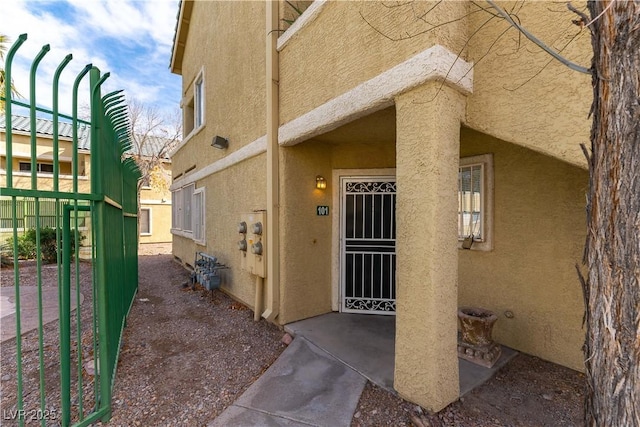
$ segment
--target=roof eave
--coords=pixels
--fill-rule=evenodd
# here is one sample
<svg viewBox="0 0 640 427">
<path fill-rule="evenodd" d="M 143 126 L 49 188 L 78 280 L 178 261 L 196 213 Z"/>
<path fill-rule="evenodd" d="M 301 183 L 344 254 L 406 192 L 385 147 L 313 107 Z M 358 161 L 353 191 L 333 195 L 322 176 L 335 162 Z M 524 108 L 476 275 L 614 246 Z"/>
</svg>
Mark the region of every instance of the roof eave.
<svg viewBox="0 0 640 427">
<path fill-rule="evenodd" d="M 175 74 L 181 75 L 182 69 L 182 62 L 186 40 L 188 32 L 194 0 L 182 0 L 180 3 L 180 9 L 178 14 L 176 28 L 174 36 L 170 66 L 170 71 Z"/>
</svg>

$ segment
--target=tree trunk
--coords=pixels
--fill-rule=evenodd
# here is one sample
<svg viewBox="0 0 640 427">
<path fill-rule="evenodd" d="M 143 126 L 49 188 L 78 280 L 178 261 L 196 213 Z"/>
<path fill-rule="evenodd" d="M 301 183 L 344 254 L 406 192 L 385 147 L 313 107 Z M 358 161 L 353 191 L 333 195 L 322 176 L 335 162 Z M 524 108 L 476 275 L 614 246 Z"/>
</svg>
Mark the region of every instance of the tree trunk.
<svg viewBox="0 0 640 427">
<path fill-rule="evenodd" d="M 591 134 L 592 152 L 590 162 L 590 191 L 587 212 L 588 237 L 585 256 L 589 269 L 586 291 L 587 307 L 586 316 L 587 330 L 585 348 L 587 383 L 585 410 L 586 424 L 590 426 L 640 426 L 640 0 L 619 0 L 615 1 L 589 1 L 588 6 L 592 20 L 592 41 L 594 50 L 593 69 L 594 102 L 593 107 L 593 125 Z"/>
</svg>

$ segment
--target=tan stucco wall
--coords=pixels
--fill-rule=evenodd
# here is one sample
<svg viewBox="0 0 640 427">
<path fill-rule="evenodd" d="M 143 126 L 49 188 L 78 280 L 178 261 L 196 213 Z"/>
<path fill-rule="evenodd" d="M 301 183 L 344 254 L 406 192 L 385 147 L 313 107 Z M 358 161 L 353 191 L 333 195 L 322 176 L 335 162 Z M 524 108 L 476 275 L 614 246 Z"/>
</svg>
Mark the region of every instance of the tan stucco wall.
<svg viewBox="0 0 640 427">
<path fill-rule="evenodd" d="M 149 208 L 151 211 L 151 235 L 140 235 L 139 240 L 139 244 L 156 243 L 167 243 L 172 241 L 172 235 L 170 231 L 171 223 L 172 207 L 170 203 L 141 203 L 140 208 Z"/>
<path fill-rule="evenodd" d="M 467 104 L 466 125 L 483 132 L 562 159 L 576 165 L 585 166 L 586 162 L 579 145 L 589 141 L 590 124 L 588 114 L 592 98 L 591 76 L 571 70 L 550 56 L 524 37 L 519 37 L 516 29 L 510 29 L 503 37 L 499 36 L 509 25 L 504 21 L 492 20 L 469 43 L 468 59 L 474 62 L 474 91 Z M 561 52 L 564 56 L 586 67 L 590 66 L 591 53 L 589 32 L 570 23 L 577 16 L 569 11 L 564 4 L 545 1 L 532 1 L 523 3 L 505 2 L 499 3 L 507 10 L 518 7 L 517 14 L 522 25 L 553 48 L 560 51 L 575 34 L 581 34 Z M 469 33 L 476 31 L 487 18 L 485 13 L 472 14 L 469 21 Z M 574 6 L 581 7 L 582 3 L 578 2 Z"/>
<path fill-rule="evenodd" d="M 441 44 L 456 53 L 462 49 L 466 34 L 466 24 L 459 22 L 442 26 L 435 30 L 400 41 L 395 41 L 388 39 L 400 37 L 406 32 L 417 33 L 424 29 L 424 23 L 416 15 L 432 6 L 430 2 L 416 2 L 400 7 L 390 7 L 382 2 L 359 2 L 338 1 L 327 3 L 317 19 L 297 33 L 280 52 L 280 122 L 283 124 L 372 78 L 435 44 Z M 434 22 L 442 22 L 465 15 L 467 7 L 465 2 L 442 2 Z"/>
<path fill-rule="evenodd" d="M 502 344 L 578 370 L 583 370 L 582 345 L 585 333 L 581 328 L 583 309 L 582 293 L 574 266 L 581 263 L 585 232 L 585 194 L 588 183 L 588 173 L 582 169 L 518 146 L 463 128 L 461 136 L 461 157 L 490 153 L 494 155 L 494 250 L 489 252 L 459 250 L 459 304 L 483 307 L 496 312 L 499 318 L 494 329 L 494 338 Z M 510 319 L 505 316 L 507 310 L 515 316 Z"/>
<path fill-rule="evenodd" d="M 283 324 L 325 313 L 331 311 L 332 283 L 332 216 L 338 215 L 340 207 L 333 205 L 333 193 L 339 191 L 339 183 L 332 181 L 332 169 L 360 169 L 393 168 L 395 164 L 395 145 L 393 140 L 376 143 L 349 143 L 349 134 L 343 134 L 345 143 L 327 143 L 313 140 L 291 147 L 281 147 L 281 263 L 281 311 L 279 321 Z M 327 188 L 323 190 L 315 189 L 315 177 L 320 174 L 327 179 Z M 317 216 L 316 206 L 329 206 L 330 216 Z"/>
<path fill-rule="evenodd" d="M 281 191 L 281 260 L 280 323 L 286 323 L 331 311 L 331 216 L 316 216 L 316 205 L 331 206 L 331 192 L 335 183 L 329 181 L 325 190 L 315 189 L 315 175 L 321 175 L 329 180 L 331 176 L 331 147 L 321 143 L 308 142 L 294 147 L 283 148 L 281 152 L 281 170 L 282 174 Z"/>
<path fill-rule="evenodd" d="M 200 130 L 185 137 L 185 144 L 172 155 L 174 186 L 192 174 L 255 141 L 266 133 L 265 102 L 265 3 L 257 1 L 248 2 L 194 2 L 182 66 L 184 101 L 193 96 L 193 83 L 198 74 L 203 70 L 205 85 L 205 124 Z M 185 263 L 193 264 L 196 251 L 204 251 L 214 255 L 231 268 L 224 271 L 223 288 L 248 305 L 253 307 L 255 279 L 249 274 L 240 270 L 240 255 L 236 245 L 239 238 L 237 227 L 241 214 L 266 207 L 266 177 L 265 154 L 244 161 L 197 181 L 196 188 L 206 187 L 206 247 L 179 235 L 173 234 L 173 253 Z M 229 139 L 229 148 L 223 151 L 210 146 L 215 135 Z"/>
<path fill-rule="evenodd" d="M 464 97 L 452 89 L 444 88 L 433 98 L 440 88 L 436 82 L 399 96 L 396 101 L 397 141 L 396 145 L 397 157 L 396 176 L 398 190 L 396 208 L 397 233 L 396 238 L 397 263 L 396 267 L 397 297 L 394 387 L 400 395 L 433 411 L 438 411 L 457 399 L 459 395 L 456 322 L 457 294 L 457 200 L 460 121 L 464 114 Z M 434 99 L 423 103 L 423 99 Z"/>
<path fill-rule="evenodd" d="M 19 172 L 19 162 L 30 162 L 31 154 L 31 147 L 30 136 L 13 133 L 12 137 L 13 171 L 13 186 L 17 188 L 31 188 L 31 172 Z M 62 138 L 59 142 L 59 159 L 60 163 L 59 190 L 65 192 L 73 191 L 73 181 L 71 176 L 72 148 L 72 142 Z M 90 155 L 86 153 L 78 153 L 78 169 L 79 173 L 78 188 L 80 192 L 90 192 Z M 53 142 L 51 138 L 38 136 L 36 146 L 37 160 L 47 163 L 52 163 L 53 157 Z M 38 177 L 37 185 L 39 190 L 53 190 L 53 178 L 52 174 L 40 173 Z M 0 157 L 2 157 L 2 169 L 6 168 L 6 147 L 5 132 L 0 132 Z M 0 183 L 4 186 L 6 182 L 6 175 L 4 171 L 0 175 Z"/>
<path fill-rule="evenodd" d="M 430 2 L 409 2 L 405 5 L 392 7 L 382 2 L 328 2 L 315 20 L 300 30 L 285 44 L 280 53 L 281 124 L 285 124 L 436 44 L 444 46 L 452 52 L 473 63 L 473 94 L 469 98 L 464 123 L 474 129 L 584 167 L 586 163 L 579 144 L 588 142 L 590 125 L 587 115 L 592 98 L 590 76 L 569 69 L 555 60 L 513 29 L 502 35 L 508 24 L 503 20 L 491 18 L 487 12 L 471 13 L 468 19 L 446 24 L 432 31 L 424 32 L 429 26 L 415 16 L 435 5 Z M 518 3 L 500 2 L 501 6 L 510 11 L 517 5 L 517 16 L 527 29 L 568 58 L 584 66 L 589 67 L 591 52 L 588 30 L 580 31 L 571 21 L 576 16 L 563 5 L 547 1 Z M 435 7 L 428 20 L 433 24 L 447 21 L 478 9 L 465 2 L 443 2 Z M 389 40 L 404 36 L 405 40 Z"/>
<path fill-rule="evenodd" d="M 223 2 L 195 2 L 189 26 L 188 42 L 185 48 L 182 70 L 183 84 L 183 101 L 193 97 L 193 86 L 195 78 L 203 69 L 205 85 L 205 126 L 193 136 L 185 135 L 189 145 L 189 150 L 181 149 L 173 158 L 174 176 L 193 165 L 199 168 L 223 157 L 264 135 L 266 131 L 265 108 L 265 66 L 264 1 Z M 211 147 L 212 138 L 217 135 L 229 139 L 229 149 L 219 150 Z"/>
<path fill-rule="evenodd" d="M 255 277 L 241 269 L 241 256 L 237 244 L 241 237 L 237 230 L 242 214 L 266 208 L 266 180 L 265 155 L 263 154 L 221 171 L 197 182 L 196 189 L 205 187 L 206 221 L 206 246 L 196 244 L 193 240 L 177 235 L 173 235 L 173 254 L 181 259 L 183 263 L 193 266 L 196 251 L 201 251 L 217 257 L 219 261 L 230 268 L 222 271 L 223 289 L 252 308 L 254 304 Z"/>
</svg>

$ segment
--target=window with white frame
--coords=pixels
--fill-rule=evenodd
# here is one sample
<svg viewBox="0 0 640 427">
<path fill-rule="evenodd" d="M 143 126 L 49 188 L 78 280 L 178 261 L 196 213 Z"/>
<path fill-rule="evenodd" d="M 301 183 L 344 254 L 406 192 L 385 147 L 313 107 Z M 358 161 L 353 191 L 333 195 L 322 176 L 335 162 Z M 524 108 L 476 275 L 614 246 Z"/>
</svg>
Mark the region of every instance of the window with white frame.
<svg viewBox="0 0 640 427">
<path fill-rule="evenodd" d="M 139 222 L 140 226 L 140 235 L 152 235 L 151 220 L 151 208 L 140 208 L 140 218 Z"/>
<path fill-rule="evenodd" d="M 465 240 L 471 241 L 471 249 L 491 250 L 493 189 L 493 163 L 491 154 L 462 158 L 460 160 L 458 179 L 458 238 L 461 242 Z"/>
<path fill-rule="evenodd" d="M 204 124 L 204 77 L 202 71 L 197 78 L 194 85 L 194 128 L 197 129 Z"/>
<path fill-rule="evenodd" d="M 192 239 L 198 243 L 204 244 L 205 238 L 205 192 L 204 188 L 196 188 L 193 183 L 172 191 L 172 233 L 174 234 Z"/>
<path fill-rule="evenodd" d="M 201 188 L 193 192 L 193 200 L 192 198 L 193 207 L 192 211 L 193 239 L 198 242 L 204 242 L 205 238 L 204 236 L 205 224 L 205 197 L 204 190 L 205 189 Z"/>
<path fill-rule="evenodd" d="M 172 192 L 172 229 L 178 230 L 181 229 L 182 219 L 182 189 L 178 189 Z"/>
<path fill-rule="evenodd" d="M 182 231 L 193 232 L 192 223 L 193 225 L 192 217 L 192 213 L 193 193 L 195 189 L 195 184 L 191 184 L 182 188 L 182 202 L 183 206 L 182 225 Z"/>
<path fill-rule="evenodd" d="M 188 97 L 182 106 L 183 110 L 183 121 L 184 135 L 188 136 L 197 131 L 205 124 L 205 91 L 204 70 L 201 70 L 195 79 L 193 85 L 193 95 Z"/>
</svg>

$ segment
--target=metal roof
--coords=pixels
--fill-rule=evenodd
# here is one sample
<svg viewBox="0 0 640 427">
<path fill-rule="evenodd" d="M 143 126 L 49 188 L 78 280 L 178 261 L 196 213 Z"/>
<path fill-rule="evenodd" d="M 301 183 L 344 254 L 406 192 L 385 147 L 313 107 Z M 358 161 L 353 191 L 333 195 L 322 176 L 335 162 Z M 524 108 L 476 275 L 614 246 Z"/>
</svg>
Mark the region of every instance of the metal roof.
<svg viewBox="0 0 640 427">
<path fill-rule="evenodd" d="M 165 151 L 161 157 L 166 160 L 169 160 L 169 150 L 167 146 L 168 139 L 153 135 L 147 135 L 142 146 L 141 157 L 150 157 L 159 153 L 164 149 Z M 31 130 L 30 124 L 31 122 L 30 117 L 18 115 L 12 115 L 12 128 L 14 132 L 20 132 L 30 134 Z M 84 150 L 90 150 L 90 126 L 86 124 L 78 124 L 78 148 Z M 53 121 L 48 119 L 36 118 L 36 134 L 49 137 L 53 137 Z M 58 130 L 59 137 L 73 138 L 73 127 L 72 123 L 59 121 Z M 6 128 L 6 120 L 4 115 L 0 115 L 0 130 L 4 131 Z M 131 152 L 137 154 L 137 144 L 133 143 Z"/>
<path fill-rule="evenodd" d="M 18 115 L 12 115 L 12 131 L 17 132 L 31 133 L 31 122 L 30 117 Z M 85 124 L 78 124 L 78 149 L 90 150 L 90 126 Z M 53 137 L 53 121 L 48 119 L 36 118 L 36 134 Z M 58 121 L 58 135 L 62 137 L 73 138 L 73 124 L 68 122 Z M 6 120 L 4 115 L 0 115 L 0 129 L 6 129 Z"/>
</svg>

